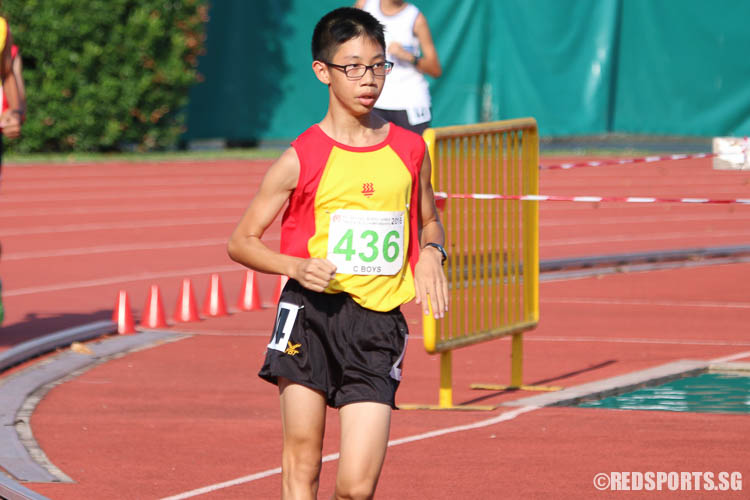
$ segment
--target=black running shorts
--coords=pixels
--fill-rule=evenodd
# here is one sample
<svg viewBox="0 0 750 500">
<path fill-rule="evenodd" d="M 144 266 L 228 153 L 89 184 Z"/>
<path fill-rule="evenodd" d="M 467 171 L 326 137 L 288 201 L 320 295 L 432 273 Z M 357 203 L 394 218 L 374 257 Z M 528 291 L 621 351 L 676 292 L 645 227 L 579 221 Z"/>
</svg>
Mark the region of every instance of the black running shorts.
<svg viewBox="0 0 750 500">
<path fill-rule="evenodd" d="M 280 376 L 323 393 L 329 406 L 339 408 L 349 403 L 369 401 L 383 403 L 395 408 L 395 394 L 401 378 L 401 367 L 408 337 L 407 325 L 399 308 L 386 312 L 373 311 L 358 305 L 347 293 L 329 294 L 307 290 L 294 280 L 290 279 L 280 297 L 274 329 L 266 351 L 265 363 L 259 373 L 260 377 L 275 384 Z"/>
</svg>

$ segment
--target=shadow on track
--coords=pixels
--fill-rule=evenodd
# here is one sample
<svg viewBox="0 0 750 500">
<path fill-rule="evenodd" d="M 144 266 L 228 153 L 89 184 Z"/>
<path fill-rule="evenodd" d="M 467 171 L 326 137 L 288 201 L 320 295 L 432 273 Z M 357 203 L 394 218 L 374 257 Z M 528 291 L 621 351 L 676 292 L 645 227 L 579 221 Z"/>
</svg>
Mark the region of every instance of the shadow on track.
<svg viewBox="0 0 750 500">
<path fill-rule="evenodd" d="M 90 313 L 68 313 L 48 315 L 44 315 L 33 312 L 27 314 L 23 320 L 13 323 L 3 325 L 0 329 L 0 349 L 8 348 L 23 342 L 34 339 L 68 328 L 103 320 L 112 319 L 112 309 L 103 309 Z"/>
<path fill-rule="evenodd" d="M 553 377 L 535 381 L 530 383 L 529 385 L 544 385 L 566 379 L 581 374 L 598 370 L 611 365 L 617 362 L 617 360 L 608 360 L 601 363 L 582 369 L 566 373 Z M 457 405 L 471 405 L 505 394 L 518 391 L 520 389 L 506 389 L 499 391 L 492 391 L 491 393 L 466 401 L 460 403 Z"/>
</svg>

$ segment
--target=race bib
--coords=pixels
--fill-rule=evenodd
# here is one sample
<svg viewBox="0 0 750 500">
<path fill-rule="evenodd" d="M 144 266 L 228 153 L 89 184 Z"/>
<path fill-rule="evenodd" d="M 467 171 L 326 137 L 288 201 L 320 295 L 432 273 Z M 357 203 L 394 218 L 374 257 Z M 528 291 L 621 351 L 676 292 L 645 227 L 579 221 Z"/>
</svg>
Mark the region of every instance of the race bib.
<svg viewBox="0 0 750 500">
<path fill-rule="evenodd" d="M 429 107 L 411 107 L 406 109 L 407 117 L 408 121 L 410 125 L 416 125 L 421 124 L 427 122 L 431 120 L 431 111 Z"/>
<path fill-rule="evenodd" d="M 266 348 L 285 352 L 289 344 L 289 340 L 300 306 L 285 302 L 280 302 L 277 311 L 277 316 L 272 337 Z"/>
<path fill-rule="evenodd" d="M 402 269 L 404 255 L 404 211 L 380 211 L 339 209 L 331 214 L 329 230 L 327 259 L 337 265 L 337 273 L 361 275 L 395 275 Z"/>
</svg>

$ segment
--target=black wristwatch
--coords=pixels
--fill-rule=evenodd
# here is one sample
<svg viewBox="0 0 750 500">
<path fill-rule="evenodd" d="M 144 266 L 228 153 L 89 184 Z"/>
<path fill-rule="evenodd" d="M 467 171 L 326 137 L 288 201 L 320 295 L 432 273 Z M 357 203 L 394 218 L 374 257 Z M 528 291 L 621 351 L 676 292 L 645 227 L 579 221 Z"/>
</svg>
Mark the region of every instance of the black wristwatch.
<svg viewBox="0 0 750 500">
<path fill-rule="evenodd" d="M 437 243 L 431 242 L 426 244 L 425 243 L 425 247 L 429 247 L 428 246 L 436 248 L 442 255 L 442 257 L 441 264 L 445 262 L 446 261 L 448 256 L 446 251 L 443 246 Z"/>
</svg>

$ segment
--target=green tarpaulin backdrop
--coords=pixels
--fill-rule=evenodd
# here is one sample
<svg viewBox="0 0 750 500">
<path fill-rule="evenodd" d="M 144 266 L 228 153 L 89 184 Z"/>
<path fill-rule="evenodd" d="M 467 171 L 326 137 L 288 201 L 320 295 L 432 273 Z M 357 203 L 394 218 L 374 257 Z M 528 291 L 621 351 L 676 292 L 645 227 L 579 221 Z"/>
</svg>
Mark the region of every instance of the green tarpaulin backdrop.
<svg viewBox="0 0 750 500">
<path fill-rule="evenodd" d="M 434 126 L 463 124 L 526 116 L 536 117 L 542 135 L 574 135 L 613 132 L 716 136 L 750 134 L 750 2 L 741 0 L 460 0 L 414 0 L 428 19 L 444 70 L 442 78 L 431 81 Z M 206 79 L 191 90 L 186 139 L 219 138 L 237 141 L 291 139 L 324 116 L 328 93 L 311 72 L 310 38 L 315 22 L 328 11 L 344 4 L 328 0 L 214 0 L 211 5 L 206 50 L 198 68 Z"/>
</svg>

